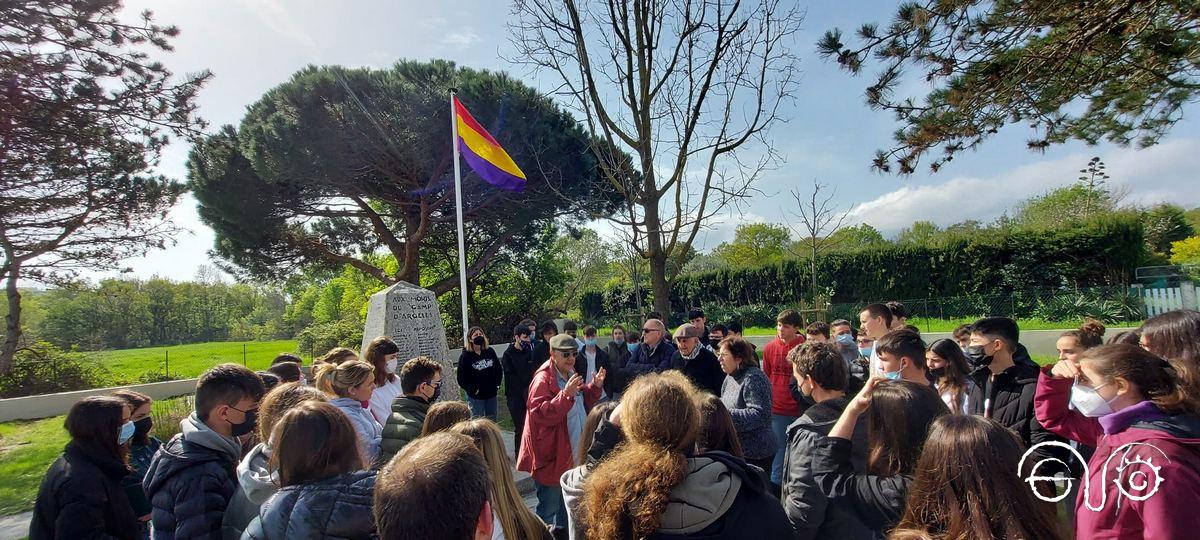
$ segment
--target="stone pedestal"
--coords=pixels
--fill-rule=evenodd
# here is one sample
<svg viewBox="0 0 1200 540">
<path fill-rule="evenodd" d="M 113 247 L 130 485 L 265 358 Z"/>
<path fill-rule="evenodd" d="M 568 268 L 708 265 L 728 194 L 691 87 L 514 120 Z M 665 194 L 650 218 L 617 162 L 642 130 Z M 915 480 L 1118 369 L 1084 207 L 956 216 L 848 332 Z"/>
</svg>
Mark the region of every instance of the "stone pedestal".
<svg viewBox="0 0 1200 540">
<path fill-rule="evenodd" d="M 371 341 L 380 335 L 390 337 L 400 348 L 398 366 L 402 366 L 408 359 L 426 355 L 443 366 L 442 377 L 441 400 L 459 400 L 459 388 L 456 381 L 454 363 L 456 359 L 450 357 L 444 325 L 441 319 L 436 295 L 432 291 L 404 282 L 400 282 L 370 296 L 361 351 L 365 351 Z"/>
</svg>

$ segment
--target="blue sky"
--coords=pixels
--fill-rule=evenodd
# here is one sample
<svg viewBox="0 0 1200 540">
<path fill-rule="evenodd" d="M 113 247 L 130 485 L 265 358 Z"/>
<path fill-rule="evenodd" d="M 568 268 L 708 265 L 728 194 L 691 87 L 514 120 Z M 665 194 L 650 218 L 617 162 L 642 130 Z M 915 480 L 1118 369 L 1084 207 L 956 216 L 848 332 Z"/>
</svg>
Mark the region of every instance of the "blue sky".
<svg viewBox="0 0 1200 540">
<path fill-rule="evenodd" d="M 1159 146 L 1144 150 L 1072 143 L 1035 154 L 1024 147 L 1031 133 L 1025 126 L 1010 126 L 977 151 L 962 154 L 935 176 L 923 171 L 908 178 L 873 173 L 868 166 L 876 149 L 888 145 L 897 126 L 890 114 L 869 110 L 862 97 L 870 76 L 852 77 L 816 55 L 814 44 L 824 31 L 837 26 L 850 32 L 863 22 L 889 22 L 896 1 L 812 1 L 795 47 L 803 75 L 794 105 L 770 136 L 787 161 L 755 184 L 761 194 L 699 236 L 698 249 L 705 250 L 729 239 L 737 222 L 786 221 L 791 211 L 784 207 L 791 189 L 808 190 L 814 180 L 836 187 L 839 202 L 857 222 L 868 222 L 890 236 L 912 221 L 926 219 L 945 226 L 965 219 L 992 220 L 1020 200 L 1070 182 L 1090 157 L 1097 154 L 1106 162 L 1114 185 L 1128 186 L 1130 202 L 1146 204 L 1166 200 L 1189 207 L 1200 205 L 1200 185 L 1194 173 L 1200 168 L 1200 124 L 1187 116 Z M 335 64 L 384 68 L 400 58 L 444 58 L 474 67 L 508 71 L 545 92 L 553 85 L 506 63 L 502 58 L 511 54 L 506 23 L 510 18 L 508 2 L 469 0 L 451 2 L 377 1 L 245 0 L 168 1 L 126 0 L 129 15 L 150 8 L 159 22 L 180 26 L 174 52 L 163 59 L 176 74 L 210 69 L 215 75 L 199 96 L 200 114 L 213 126 L 239 122 L 247 106 L 307 64 Z M 198 219 L 190 196 L 172 211 L 172 219 L 192 231 L 177 238 L 176 246 L 125 262 L 135 275 L 190 279 L 200 265 L 208 263 L 213 234 Z M 174 143 L 158 165 L 162 172 L 182 180 L 188 146 Z M 910 82 L 904 87 L 918 93 L 924 84 Z"/>
</svg>

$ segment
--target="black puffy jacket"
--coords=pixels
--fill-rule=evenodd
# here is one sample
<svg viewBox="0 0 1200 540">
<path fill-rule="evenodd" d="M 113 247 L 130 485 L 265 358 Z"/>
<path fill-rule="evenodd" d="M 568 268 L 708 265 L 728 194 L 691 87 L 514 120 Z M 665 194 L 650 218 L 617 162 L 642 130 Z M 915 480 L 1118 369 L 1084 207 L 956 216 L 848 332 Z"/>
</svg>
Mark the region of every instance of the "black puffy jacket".
<svg viewBox="0 0 1200 540">
<path fill-rule="evenodd" d="M 1060 437 L 1047 430 L 1037 421 L 1034 409 L 1034 399 L 1040 370 L 1029 360 L 1018 361 L 1018 355 L 1014 355 L 1014 365 L 993 377 L 988 367 L 981 367 L 970 375 L 974 383 L 969 398 L 969 413 L 987 417 L 995 420 L 1016 433 L 1027 447 L 1048 441 L 1066 441 Z M 1026 462 L 1030 466 L 1047 458 L 1057 458 L 1065 462 L 1070 461 L 1064 451 L 1055 447 L 1043 447 L 1034 451 Z M 1056 472 L 1068 472 L 1062 467 L 1057 467 L 1051 462 L 1038 470 L 1052 476 Z"/>
<path fill-rule="evenodd" d="M 37 497 L 29 530 L 29 538 L 34 540 L 66 538 L 75 539 L 133 538 L 138 537 L 138 523 L 121 482 L 130 473 L 124 464 L 114 458 L 107 459 L 89 454 L 72 442 L 66 446 L 62 455 L 53 463 L 43 478 Z"/>
<path fill-rule="evenodd" d="M 374 537 L 373 496 L 376 473 L 368 470 L 344 474 L 311 483 L 284 487 L 262 505 L 259 516 L 253 520 L 242 536 L 243 540 L 298 539 L 366 539 Z"/>
<path fill-rule="evenodd" d="M 237 487 L 236 476 L 237 461 L 225 453 L 185 440 L 182 434 L 178 434 L 159 450 L 153 459 L 143 482 L 143 486 L 152 503 L 153 536 L 155 540 L 168 540 L 190 538 L 221 538 L 221 525 L 227 505 Z"/>
</svg>

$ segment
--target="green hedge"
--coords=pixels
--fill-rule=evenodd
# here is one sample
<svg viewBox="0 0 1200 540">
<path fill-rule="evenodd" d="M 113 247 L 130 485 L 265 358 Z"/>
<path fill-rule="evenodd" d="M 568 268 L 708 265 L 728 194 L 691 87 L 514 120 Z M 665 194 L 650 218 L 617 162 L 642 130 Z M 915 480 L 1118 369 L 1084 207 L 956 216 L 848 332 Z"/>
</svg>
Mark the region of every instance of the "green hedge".
<svg viewBox="0 0 1200 540">
<path fill-rule="evenodd" d="M 872 250 L 830 253 L 818 259 L 818 283 L 833 290 L 831 302 L 859 304 L 872 301 L 1004 294 L 1025 290 L 1048 291 L 1126 284 L 1145 255 L 1142 224 L 1135 214 L 1116 214 L 1050 231 L 1013 231 L 1006 234 L 985 233 L 974 239 L 959 241 L 941 247 L 895 246 Z M 809 289 L 810 269 L 807 261 L 791 260 L 751 269 L 723 270 L 678 278 L 672 289 L 672 310 L 677 313 L 692 307 L 771 305 L 792 305 L 812 302 Z M 585 319 L 596 320 L 635 309 L 635 301 L 627 286 L 583 293 L 579 307 Z"/>
</svg>

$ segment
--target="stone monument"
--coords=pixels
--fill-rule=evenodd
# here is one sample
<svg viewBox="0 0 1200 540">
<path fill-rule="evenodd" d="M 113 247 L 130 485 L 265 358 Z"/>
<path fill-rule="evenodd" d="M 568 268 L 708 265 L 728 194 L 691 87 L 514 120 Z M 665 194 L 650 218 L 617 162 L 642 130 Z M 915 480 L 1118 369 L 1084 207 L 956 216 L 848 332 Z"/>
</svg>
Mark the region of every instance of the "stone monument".
<svg viewBox="0 0 1200 540">
<path fill-rule="evenodd" d="M 454 359 L 450 358 L 450 354 L 436 296 L 432 291 L 402 281 L 373 294 L 369 300 L 361 351 L 365 351 L 371 341 L 380 335 L 390 337 L 400 348 L 397 374 L 407 360 L 420 356 L 428 356 L 443 366 L 442 377 L 441 400 L 455 400 L 460 398 L 455 374 Z"/>
</svg>

